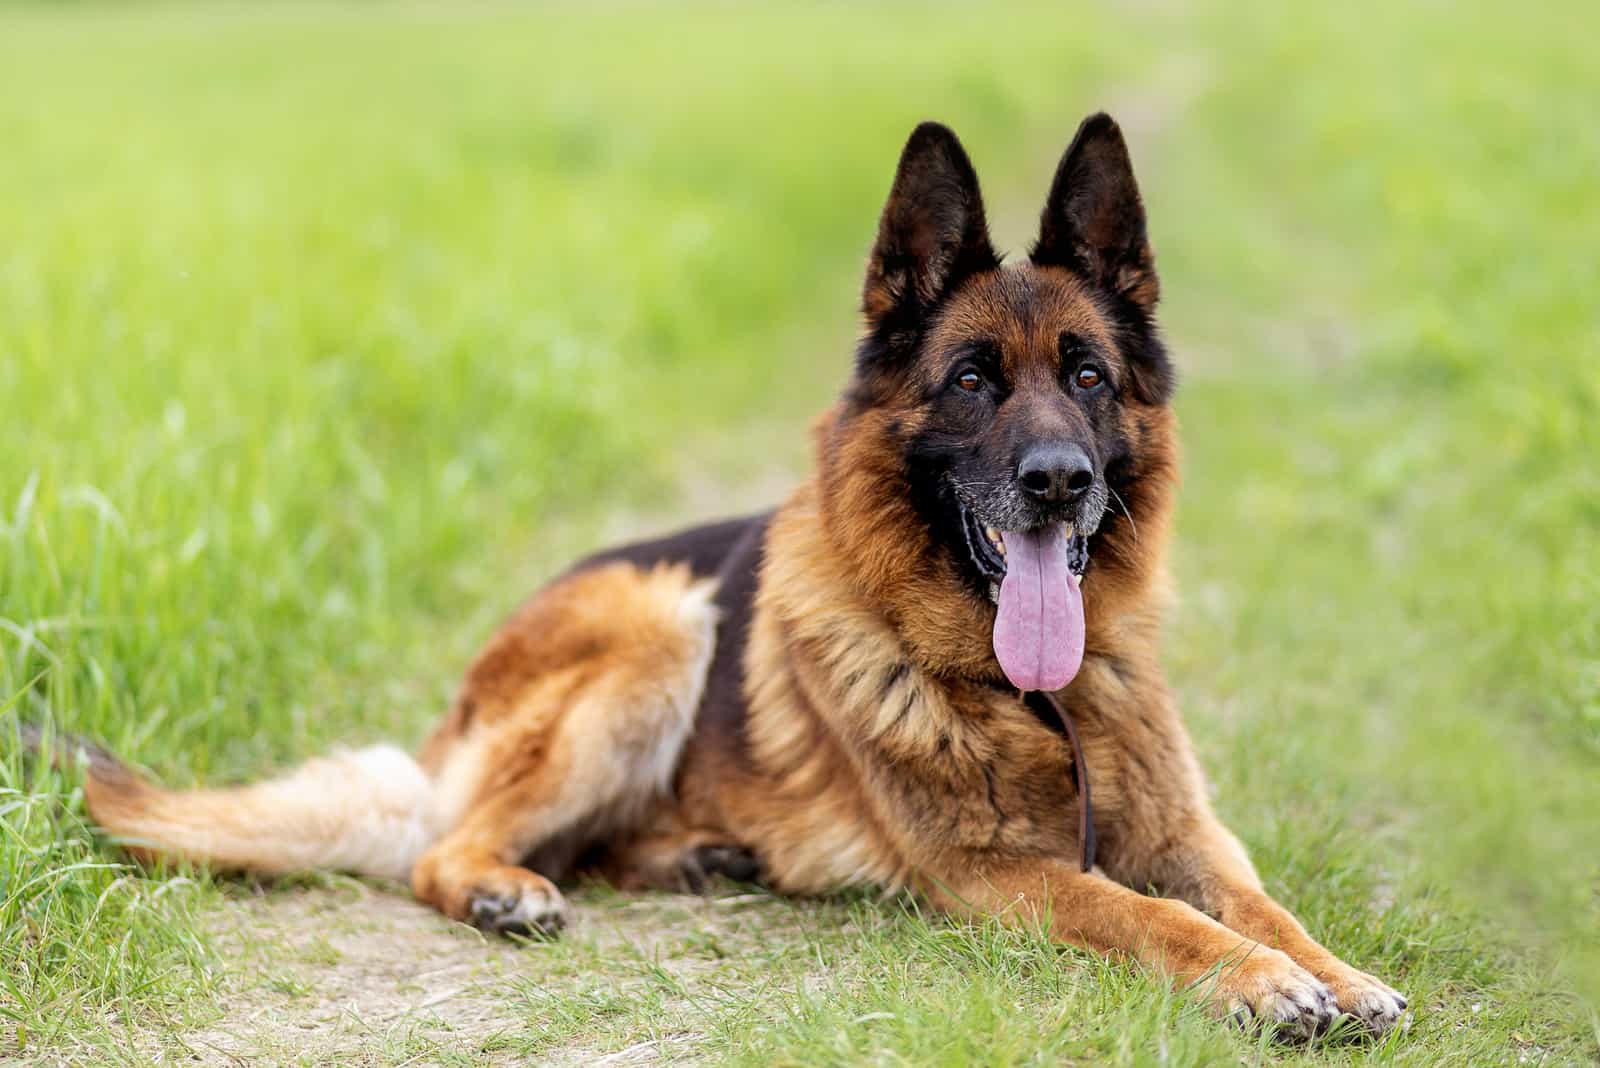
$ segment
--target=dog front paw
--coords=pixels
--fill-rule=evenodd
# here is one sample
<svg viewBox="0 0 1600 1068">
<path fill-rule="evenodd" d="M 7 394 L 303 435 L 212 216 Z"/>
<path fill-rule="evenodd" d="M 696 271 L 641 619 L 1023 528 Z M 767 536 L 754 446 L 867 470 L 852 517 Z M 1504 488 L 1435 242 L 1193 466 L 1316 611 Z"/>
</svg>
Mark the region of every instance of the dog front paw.
<svg viewBox="0 0 1600 1068">
<path fill-rule="evenodd" d="M 1373 976 L 1339 962 L 1337 967 L 1327 971 L 1321 976 L 1334 994 L 1341 1013 L 1361 1023 L 1370 1034 L 1381 1037 L 1400 1020 L 1408 1003 L 1404 996 Z"/>
<path fill-rule="evenodd" d="M 1223 962 L 1214 974 L 1201 982 L 1202 987 L 1209 985 L 1207 999 L 1214 1009 L 1244 1027 L 1266 1026 L 1273 1029 L 1279 1037 L 1304 1041 L 1326 1032 L 1338 1017 L 1339 1009 L 1333 990 L 1282 952 L 1257 945 L 1242 959 Z"/>
</svg>

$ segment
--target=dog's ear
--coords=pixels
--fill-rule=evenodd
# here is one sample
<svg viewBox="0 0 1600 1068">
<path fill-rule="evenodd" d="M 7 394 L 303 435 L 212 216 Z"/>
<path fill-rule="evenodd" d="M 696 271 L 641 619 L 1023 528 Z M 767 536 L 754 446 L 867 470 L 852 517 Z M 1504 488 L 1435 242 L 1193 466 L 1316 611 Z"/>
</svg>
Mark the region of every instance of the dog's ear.
<svg viewBox="0 0 1600 1068">
<path fill-rule="evenodd" d="M 870 326 L 877 330 L 887 325 L 892 332 L 913 328 L 932 307 L 966 276 L 998 266 L 998 259 L 989 240 L 977 176 L 955 133 L 939 123 L 925 122 L 913 131 L 902 153 L 892 189 L 882 214 L 877 239 L 869 260 L 863 291 L 863 310 Z"/>
<path fill-rule="evenodd" d="M 1159 298 L 1159 284 L 1147 235 L 1145 214 L 1125 141 L 1115 121 L 1102 112 L 1084 119 L 1058 167 L 1041 218 L 1040 233 L 1030 255 L 1035 264 L 1066 267 L 1096 285 L 1130 301 L 1146 315 L 1152 313 Z"/>
</svg>

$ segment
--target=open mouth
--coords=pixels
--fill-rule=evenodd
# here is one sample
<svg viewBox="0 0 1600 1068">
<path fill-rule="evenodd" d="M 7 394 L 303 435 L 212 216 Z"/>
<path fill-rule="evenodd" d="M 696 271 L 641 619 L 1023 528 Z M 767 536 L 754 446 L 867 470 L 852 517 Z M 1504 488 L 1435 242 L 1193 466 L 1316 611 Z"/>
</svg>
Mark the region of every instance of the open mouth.
<svg viewBox="0 0 1600 1068">
<path fill-rule="evenodd" d="M 961 510 L 965 537 L 970 558 L 980 574 L 989 581 L 990 600 L 998 601 L 1000 585 L 1007 573 L 1007 550 L 1003 533 L 996 527 L 981 522 L 973 512 L 963 506 Z M 1071 573 L 1081 579 L 1086 572 L 1089 563 L 1088 542 L 1087 536 L 1075 530 L 1071 524 L 1063 524 L 1067 543 L 1068 563 Z"/>
<path fill-rule="evenodd" d="M 962 508 L 963 523 L 969 554 L 979 573 L 991 580 L 991 585 L 997 595 L 998 583 L 1006 573 L 1006 550 L 1001 533 L 997 528 L 981 523 L 971 510 Z"/>
<path fill-rule="evenodd" d="M 989 582 L 991 599 L 996 603 L 993 644 L 996 657 L 1007 678 L 1021 690 L 1057 690 L 1075 678 L 1083 659 L 1086 637 L 1084 609 L 1080 585 L 1088 563 L 1087 538 L 1068 523 L 1045 524 L 1027 530 L 1003 531 L 982 522 L 963 507 L 963 527 L 973 564 Z"/>
</svg>

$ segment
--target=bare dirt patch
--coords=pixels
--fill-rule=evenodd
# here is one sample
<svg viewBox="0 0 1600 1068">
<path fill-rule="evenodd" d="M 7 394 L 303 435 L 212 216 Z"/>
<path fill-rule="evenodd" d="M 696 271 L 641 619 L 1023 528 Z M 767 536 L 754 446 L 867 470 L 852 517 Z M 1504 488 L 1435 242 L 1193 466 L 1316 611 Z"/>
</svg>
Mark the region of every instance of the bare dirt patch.
<svg viewBox="0 0 1600 1068">
<path fill-rule="evenodd" d="M 488 936 L 444 918 L 404 894 L 340 879 L 329 886 L 267 890 L 230 900 L 208 917 L 209 932 L 227 970 L 236 977 L 212 1021 L 197 1030 L 153 1036 L 139 1055 L 159 1062 L 216 1065 L 305 1064 L 466 1064 L 635 1065 L 694 1061 L 693 987 L 718 981 L 731 959 L 746 958 L 770 938 L 793 939 L 810 906 L 732 890 L 719 896 L 646 895 L 627 899 L 603 890 L 580 892 L 572 900 L 577 921 L 561 941 L 522 944 Z"/>
<path fill-rule="evenodd" d="M 516 964 L 513 946 L 496 944 L 448 922 L 411 899 L 351 884 L 350 888 L 281 892 L 230 903 L 213 916 L 217 947 L 230 968 L 253 978 L 223 1002 L 221 1018 L 204 1030 L 172 1037 L 201 1064 L 241 1064 L 301 1060 L 355 1064 L 380 1062 L 373 1048 L 422 1043 L 460 1047 L 464 1053 L 516 1022 L 499 990 Z"/>
</svg>

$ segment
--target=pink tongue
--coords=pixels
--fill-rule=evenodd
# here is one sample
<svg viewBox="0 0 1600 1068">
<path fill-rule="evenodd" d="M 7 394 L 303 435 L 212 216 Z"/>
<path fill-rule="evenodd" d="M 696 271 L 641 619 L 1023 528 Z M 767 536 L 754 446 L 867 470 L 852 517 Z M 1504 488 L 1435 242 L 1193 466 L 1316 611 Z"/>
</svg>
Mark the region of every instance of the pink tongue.
<svg viewBox="0 0 1600 1068">
<path fill-rule="evenodd" d="M 1001 532 L 1006 551 L 1007 570 L 1001 584 L 998 611 L 993 633 L 993 645 L 997 657 L 1010 682 L 1022 690 L 1058 690 L 1072 680 L 1081 666 L 1085 640 L 1084 612 L 1077 578 L 1071 575 L 1068 563 L 1068 542 L 1063 526 L 1056 524 L 1030 532 Z"/>
</svg>

